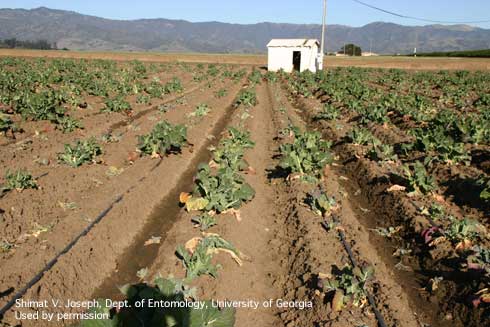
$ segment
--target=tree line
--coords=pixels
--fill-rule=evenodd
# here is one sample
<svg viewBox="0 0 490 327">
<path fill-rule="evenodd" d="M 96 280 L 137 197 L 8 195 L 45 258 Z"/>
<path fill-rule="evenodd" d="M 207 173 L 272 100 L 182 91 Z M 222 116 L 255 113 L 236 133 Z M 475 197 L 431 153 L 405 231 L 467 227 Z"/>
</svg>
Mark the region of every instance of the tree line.
<svg viewBox="0 0 490 327">
<path fill-rule="evenodd" d="M 12 49 L 17 48 L 26 49 L 49 50 L 56 50 L 57 46 L 56 43 L 51 43 L 46 40 L 37 40 L 33 41 L 25 40 L 19 40 L 15 38 L 0 40 L 0 48 L 7 48 Z"/>
</svg>

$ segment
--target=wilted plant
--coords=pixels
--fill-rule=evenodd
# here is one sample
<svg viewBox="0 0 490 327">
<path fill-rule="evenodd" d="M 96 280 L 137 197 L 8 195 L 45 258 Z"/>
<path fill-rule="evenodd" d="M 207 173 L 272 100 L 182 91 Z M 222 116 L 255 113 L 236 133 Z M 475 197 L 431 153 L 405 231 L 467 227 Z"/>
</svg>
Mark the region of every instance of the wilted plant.
<svg viewBox="0 0 490 327">
<path fill-rule="evenodd" d="M 58 118 L 56 122 L 61 130 L 65 133 L 73 132 L 75 129 L 79 129 L 83 128 L 83 126 L 79 120 L 75 119 L 70 116 L 63 116 L 59 118 Z"/>
<path fill-rule="evenodd" d="M 214 234 L 207 234 L 204 238 L 198 237 L 187 242 L 185 247 L 181 245 L 178 247 L 176 252 L 180 259 L 181 258 L 186 271 L 186 280 L 190 281 L 202 275 L 210 275 L 215 278 L 217 277 L 218 269 L 222 266 L 218 265 L 214 265 L 211 261 L 213 254 L 217 253 L 221 251 L 230 254 L 235 261 L 239 264 L 241 264 L 241 253 L 229 242 L 225 240 L 218 235 Z"/>
<path fill-rule="evenodd" d="M 311 210 L 321 217 L 329 217 L 333 211 L 338 210 L 338 205 L 336 201 L 333 197 L 329 197 L 326 193 L 319 189 L 318 189 L 311 192 L 309 192 L 305 201 L 309 205 Z"/>
<path fill-rule="evenodd" d="M 7 171 L 5 177 L 5 184 L 0 188 L 1 192 L 6 192 L 12 190 L 16 190 L 20 192 L 26 189 L 36 189 L 38 188 L 36 180 L 32 176 L 28 171 L 24 170 L 18 170 L 14 172 Z"/>
<path fill-rule="evenodd" d="M 83 141 L 79 140 L 78 139 L 74 145 L 65 144 L 64 148 L 64 152 L 59 154 L 58 158 L 60 161 L 73 167 L 78 167 L 85 163 L 94 162 L 96 157 L 101 154 L 102 154 L 102 150 L 100 146 L 96 141 L 95 138 L 91 138 Z"/>
<path fill-rule="evenodd" d="M 10 131 L 14 132 L 17 131 L 17 128 L 15 124 L 9 116 L 5 114 L 1 113 L 0 114 L 0 133 L 1 133 L 5 134 Z"/>
<path fill-rule="evenodd" d="M 217 223 L 216 217 L 206 213 L 203 214 L 199 216 L 196 216 L 192 218 L 192 222 L 199 226 L 201 231 L 205 231 L 212 227 L 216 225 Z"/>
<path fill-rule="evenodd" d="M 215 94 L 216 97 L 219 98 L 225 97 L 228 93 L 227 89 L 223 89 L 225 88 L 218 90 Z"/>
<path fill-rule="evenodd" d="M 353 269 L 351 266 L 346 266 L 334 276 L 319 280 L 319 286 L 321 290 L 327 293 L 334 292 L 332 303 L 332 310 L 337 311 L 342 311 L 346 306 L 353 305 L 356 307 L 362 307 L 367 303 L 367 299 L 365 291 L 366 284 L 370 280 L 374 273 L 373 267 L 369 266 L 361 268 L 357 267 Z"/>
<path fill-rule="evenodd" d="M 196 110 L 188 115 L 191 117 L 201 117 L 205 116 L 209 113 L 211 109 L 210 108 L 207 104 L 199 104 L 196 108 Z"/>
<path fill-rule="evenodd" d="M 241 91 L 240 91 L 235 102 L 235 107 L 242 105 L 249 107 L 253 107 L 253 106 L 257 105 L 257 99 L 255 90 L 251 89 L 245 89 Z"/>
</svg>

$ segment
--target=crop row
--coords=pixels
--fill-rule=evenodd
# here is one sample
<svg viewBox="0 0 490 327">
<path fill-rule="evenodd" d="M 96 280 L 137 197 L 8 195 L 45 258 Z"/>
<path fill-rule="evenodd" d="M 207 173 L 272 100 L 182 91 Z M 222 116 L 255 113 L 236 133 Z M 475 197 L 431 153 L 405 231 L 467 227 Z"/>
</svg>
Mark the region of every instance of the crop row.
<svg viewBox="0 0 490 327">
<path fill-rule="evenodd" d="M 64 132 L 70 132 L 83 127 L 81 122 L 70 113 L 70 109 L 84 109 L 99 101 L 103 103 L 102 112 L 119 112 L 130 114 L 133 110 L 130 98 L 135 98 L 136 104 L 150 105 L 155 99 L 162 99 L 165 95 L 183 91 L 182 80 L 175 77 L 166 82 L 160 79 L 161 74 L 169 73 L 177 69 L 191 75 L 193 80 L 200 83 L 207 81 L 209 85 L 214 78 L 240 80 L 245 74 L 244 70 L 236 71 L 230 67 L 211 64 L 206 67 L 201 64 L 192 67 L 186 64 L 147 64 L 137 61 L 133 61 L 127 64 L 119 64 L 113 61 L 99 60 L 82 60 L 62 59 L 46 60 L 42 59 L 30 60 L 11 58 L 0 59 L 0 132 L 4 134 L 14 134 L 22 130 L 13 119 L 14 114 L 20 115 L 22 119 L 35 121 L 46 120 L 54 123 L 56 127 Z"/>
<path fill-rule="evenodd" d="M 251 80 L 251 85 L 239 93 L 235 101 L 235 108 L 244 109 L 239 126 L 228 128 L 226 136 L 214 147 L 210 148 L 212 155 L 210 162 L 200 164 L 194 180 L 194 190 L 190 193 L 181 193 L 180 202 L 188 212 L 195 213 L 191 221 L 201 231 L 201 235 L 193 238 L 176 248 L 175 254 L 180 259 L 185 270 L 185 278 L 181 279 L 170 276 L 166 278 L 158 277 L 153 281 L 153 287 L 138 285 L 129 285 L 121 289 L 131 304 L 144 299 L 183 301 L 197 301 L 197 289 L 188 286 L 198 278 L 207 275 L 218 279 L 221 266 L 213 261 L 214 255 L 221 252 L 228 254 L 241 266 L 244 255 L 232 243 L 215 233 L 208 231 L 219 223 L 220 214 L 232 214 L 240 221 L 240 207 L 254 198 L 256 192 L 244 179 L 243 174 L 251 169 L 244 159 L 245 150 L 255 147 L 249 132 L 243 129 L 243 122 L 250 116 L 247 112 L 257 104 L 254 87 L 256 83 Z M 207 300 L 205 307 L 198 310 L 188 310 L 184 308 L 169 309 L 165 308 L 150 310 L 134 310 L 130 313 L 122 311 L 118 313 L 109 321 L 98 321 L 84 322 L 81 326 L 90 326 L 102 323 L 110 324 L 120 320 L 127 321 L 129 315 L 141 322 L 150 323 L 156 319 L 160 321 L 173 321 L 172 325 L 199 326 L 217 324 L 224 326 L 234 326 L 235 310 L 214 308 Z M 178 132 L 175 136 L 178 140 L 174 143 L 168 138 L 166 143 L 151 142 L 147 153 L 154 153 L 161 148 L 178 150 L 185 138 L 185 130 L 177 125 Z M 161 122 L 154 129 L 164 128 Z M 108 312 L 109 308 L 104 308 L 100 311 Z M 145 136 L 144 141 L 151 136 Z"/>
<path fill-rule="evenodd" d="M 304 74 L 285 78 L 292 93 L 301 98 L 315 95 L 323 101 L 321 109 L 307 111 L 313 124 L 325 127 L 348 158 L 348 150 L 369 168 L 369 162 L 375 163 L 379 182 L 389 176 L 390 185 L 385 192 L 406 197 L 412 203 L 423 202 L 417 208 L 416 216 L 424 217 L 428 222 L 414 239 L 410 224 L 401 221 L 399 226 L 385 226 L 376 228 L 374 232 L 388 239 L 393 240 L 409 237 L 395 253 L 400 258 L 416 254 L 420 256 L 432 256 L 432 266 L 423 269 L 430 269 L 429 291 L 435 292 L 445 284 L 459 281 L 457 299 L 477 307 L 487 308 L 490 301 L 490 275 L 489 236 L 484 223 L 473 217 L 461 214 L 448 206 L 448 200 L 438 192 L 439 186 L 450 182 L 440 178 L 441 172 L 449 168 L 478 175 L 472 184 L 479 190 L 477 195 L 483 215 L 487 212 L 490 186 L 488 174 L 466 166 L 472 164 L 471 147 L 477 147 L 487 151 L 490 140 L 490 109 L 486 92 L 484 88 L 488 87 L 489 75 L 484 73 L 407 73 L 394 70 L 387 71 L 351 69 L 338 69 L 325 74 Z M 454 195 L 454 201 L 460 204 L 463 190 Z M 408 218 L 413 215 L 408 208 L 405 214 Z M 408 133 L 397 133 L 397 126 Z M 371 131 L 380 136 L 388 136 L 382 140 L 375 136 Z M 407 269 L 400 260 L 399 269 Z"/>
</svg>

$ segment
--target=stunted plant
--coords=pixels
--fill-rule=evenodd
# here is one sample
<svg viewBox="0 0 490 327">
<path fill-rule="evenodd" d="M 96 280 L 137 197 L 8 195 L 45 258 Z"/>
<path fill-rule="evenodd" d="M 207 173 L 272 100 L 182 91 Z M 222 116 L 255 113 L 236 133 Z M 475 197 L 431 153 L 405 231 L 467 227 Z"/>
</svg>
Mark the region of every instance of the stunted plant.
<svg viewBox="0 0 490 327">
<path fill-rule="evenodd" d="M 196 107 L 195 111 L 189 114 L 190 117 L 202 117 L 207 115 L 211 110 L 211 109 L 207 104 L 201 103 Z"/>
<path fill-rule="evenodd" d="M 57 123 L 59 127 L 63 132 L 63 133 L 67 133 L 72 132 L 77 129 L 81 129 L 84 127 L 83 126 L 79 120 L 75 119 L 70 116 L 63 116 L 57 119 Z"/>
<path fill-rule="evenodd" d="M 490 249 L 479 246 L 474 246 L 471 250 L 471 254 L 469 254 L 466 260 L 466 264 L 468 269 L 481 270 L 485 272 L 490 277 Z"/>
<path fill-rule="evenodd" d="M 253 69 L 252 73 L 249 75 L 248 79 L 251 85 L 254 86 L 261 83 L 262 79 L 262 75 L 259 70 Z"/>
<path fill-rule="evenodd" d="M 413 164 L 407 165 L 402 166 L 404 177 L 407 181 L 408 185 L 408 192 L 416 192 L 424 194 L 424 195 L 436 189 L 436 185 L 433 177 L 429 175 L 423 163 L 417 161 Z"/>
<path fill-rule="evenodd" d="M 369 266 L 361 268 L 357 267 L 345 266 L 343 269 L 335 273 L 335 276 L 325 276 L 325 278 L 320 279 L 318 285 L 321 291 L 327 293 L 334 292 L 334 295 L 332 299 L 332 310 L 338 312 L 351 305 L 358 307 L 363 307 L 367 302 L 365 290 L 366 285 L 372 277 L 374 273 L 373 267 Z"/>
<path fill-rule="evenodd" d="M 212 227 L 216 225 L 217 223 L 216 217 L 207 213 L 203 213 L 202 215 L 196 216 L 192 218 L 192 222 L 199 226 L 201 231 L 205 231 Z"/>
<path fill-rule="evenodd" d="M 13 132 L 17 131 L 17 128 L 15 124 L 9 116 L 10 115 L 8 115 L 1 113 L 0 114 L 0 133 L 2 133 L 6 135 L 9 131 Z"/>
<path fill-rule="evenodd" d="M 247 88 L 239 92 L 239 93 L 235 101 L 235 107 L 242 105 L 249 107 L 253 107 L 258 104 L 257 103 L 257 98 L 256 93 L 254 89 Z"/>
<path fill-rule="evenodd" d="M 138 104 L 142 104 L 147 105 L 151 104 L 151 97 L 145 94 L 140 94 L 139 96 L 138 94 L 136 101 Z"/>
<path fill-rule="evenodd" d="M 320 175 L 323 168 L 328 164 L 332 163 L 333 157 L 330 151 L 331 143 L 322 139 L 320 133 L 315 131 L 311 132 L 307 131 L 303 133 L 300 132 L 296 129 L 294 129 L 295 135 L 294 143 L 284 144 L 280 146 L 280 151 L 282 157 L 279 166 L 288 170 L 292 173 L 296 173 L 305 178 L 316 179 Z"/>
<path fill-rule="evenodd" d="M 324 192 L 320 189 L 316 189 L 315 191 L 309 192 L 305 201 L 309 205 L 311 210 L 321 217 L 329 217 L 332 213 L 334 211 L 338 209 L 338 205 L 335 198 L 329 196 Z"/>
<path fill-rule="evenodd" d="M 180 79 L 176 77 L 175 77 L 170 81 L 165 84 L 164 89 L 165 93 L 173 93 L 182 92 L 183 90 L 183 88 L 182 83 Z"/>
<path fill-rule="evenodd" d="M 216 98 L 220 98 L 224 97 L 228 94 L 228 90 L 223 88 L 223 89 L 218 90 L 215 94 Z"/>
<path fill-rule="evenodd" d="M 64 148 L 64 152 L 59 154 L 58 157 L 59 161 L 64 163 L 73 167 L 77 167 L 82 165 L 85 163 L 93 163 L 98 155 L 102 154 L 102 150 L 99 144 L 97 143 L 95 138 L 91 138 L 83 141 L 79 140 L 78 139 L 74 145 L 65 144 Z"/>
<path fill-rule="evenodd" d="M 169 153 L 182 151 L 181 149 L 187 141 L 187 130 L 185 126 L 181 125 L 173 125 L 164 120 L 155 125 L 152 131 L 146 135 L 139 136 L 139 141 L 138 148 L 141 153 L 145 155 L 150 155 L 155 158 L 162 157 Z"/>
<path fill-rule="evenodd" d="M 37 189 L 38 187 L 36 180 L 32 176 L 28 171 L 24 170 L 18 170 L 14 172 L 7 171 L 5 175 L 5 182 L 0 189 L 0 193 L 7 192 L 12 190 L 16 190 L 19 192 L 26 189 Z"/>
</svg>

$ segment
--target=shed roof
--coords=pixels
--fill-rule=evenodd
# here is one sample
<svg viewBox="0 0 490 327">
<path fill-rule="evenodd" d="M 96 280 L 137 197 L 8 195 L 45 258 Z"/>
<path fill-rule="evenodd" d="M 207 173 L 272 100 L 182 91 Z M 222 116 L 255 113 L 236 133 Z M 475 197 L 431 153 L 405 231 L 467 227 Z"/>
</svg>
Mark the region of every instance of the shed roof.
<svg viewBox="0 0 490 327">
<path fill-rule="evenodd" d="M 267 45 L 267 47 L 312 47 L 316 44 L 318 46 L 320 46 L 319 41 L 315 39 L 272 39 Z"/>
</svg>

